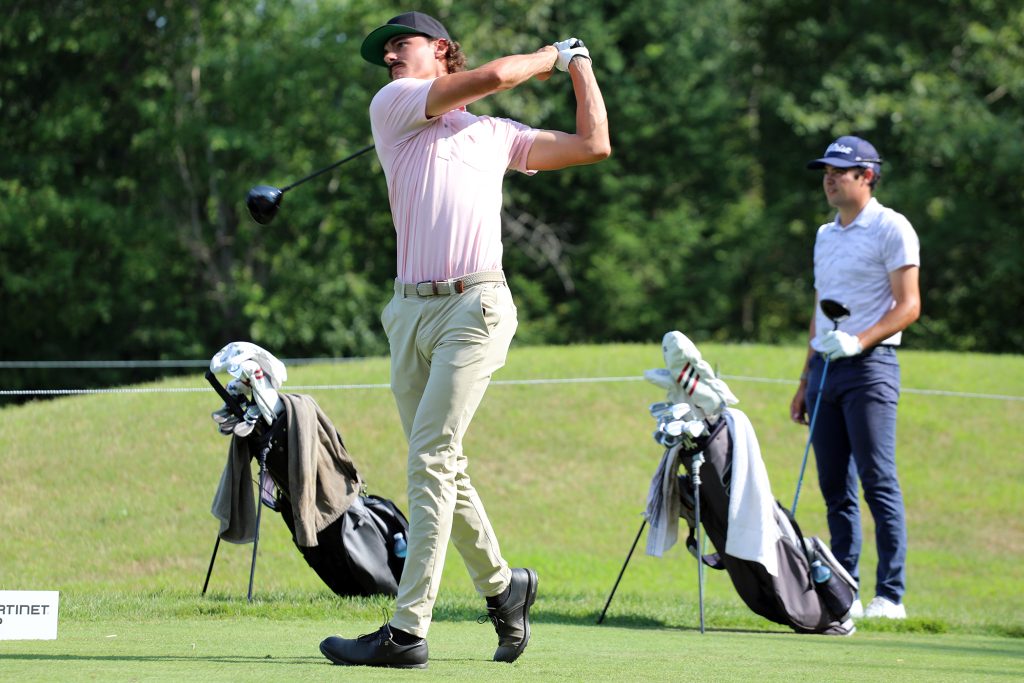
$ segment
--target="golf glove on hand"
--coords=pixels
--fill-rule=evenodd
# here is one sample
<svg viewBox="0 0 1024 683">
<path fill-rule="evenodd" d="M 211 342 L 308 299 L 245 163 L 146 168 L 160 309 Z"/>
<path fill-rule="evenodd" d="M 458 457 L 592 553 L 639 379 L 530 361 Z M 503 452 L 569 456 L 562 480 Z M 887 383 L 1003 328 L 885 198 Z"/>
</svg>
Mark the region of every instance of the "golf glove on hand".
<svg viewBox="0 0 1024 683">
<path fill-rule="evenodd" d="M 568 71 L 569 64 L 574 56 L 580 56 L 591 60 L 589 52 L 582 41 L 576 38 L 571 38 L 554 43 L 554 47 L 558 50 L 558 56 L 555 65 L 558 70 L 563 71 Z"/>
<path fill-rule="evenodd" d="M 828 331 L 823 340 L 822 345 L 821 352 L 827 356 L 830 360 L 853 356 L 860 354 L 863 350 L 862 344 L 857 336 L 838 330 Z"/>
</svg>

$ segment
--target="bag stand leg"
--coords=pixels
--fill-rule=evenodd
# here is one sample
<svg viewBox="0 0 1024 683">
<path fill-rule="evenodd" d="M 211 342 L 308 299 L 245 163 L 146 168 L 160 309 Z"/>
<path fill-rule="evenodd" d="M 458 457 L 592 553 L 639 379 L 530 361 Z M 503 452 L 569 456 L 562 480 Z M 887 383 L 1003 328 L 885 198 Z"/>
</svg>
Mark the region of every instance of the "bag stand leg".
<svg viewBox="0 0 1024 683">
<path fill-rule="evenodd" d="M 698 575 L 699 615 L 700 633 L 705 634 L 704 600 L 703 555 L 703 549 L 701 533 L 700 504 L 700 468 L 704 461 L 703 453 L 699 452 L 692 457 L 692 478 L 694 490 L 694 501 L 697 551 Z"/>
<path fill-rule="evenodd" d="M 254 577 L 256 563 L 263 504 L 261 498 L 267 472 L 266 467 L 266 459 L 271 447 L 269 439 L 266 445 L 260 452 L 258 456 L 259 470 L 259 487 L 257 497 L 257 511 L 256 526 L 253 547 L 252 557 L 247 596 L 248 602 L 252 603 L 252 597 Z"/>
<path fill-rule="evenodd" d="M 641 536 L 646 524 L 646 517 L 642 522 L 635 538 L 620 572 L 603 609 L 596 623 L 601 625 L 615 593 L 633 553 Z"/>
<path fill-rule="evenodd" d="M 215 545 L 211 557 L 208 570 L 201 594 L 205 596 L 209 582 L 219 546 L 220 538 L 219 533 L 216 538 Z"/>
</svg>

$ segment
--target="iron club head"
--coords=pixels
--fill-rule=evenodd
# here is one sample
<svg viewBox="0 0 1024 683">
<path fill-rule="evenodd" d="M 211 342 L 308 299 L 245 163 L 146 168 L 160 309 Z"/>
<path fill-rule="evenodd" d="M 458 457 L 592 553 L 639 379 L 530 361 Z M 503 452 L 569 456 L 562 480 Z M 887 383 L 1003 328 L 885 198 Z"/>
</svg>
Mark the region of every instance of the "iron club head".
<svg viewBox="0 0 1024 683">
<path fill-rule="evenodd" d="M 822 310 L 825 314 L 833 323 L 836 330 L 838 328 L 838 324 L 850 317 L 850 310 L 842 304 L 834 300 L 828 299 L 822 299 L 819 304 Z"/>
<path fill-rule="evenodd" d="M 280 189 L 272 186 L 258 185 L 250 190 L 246 198 L 246 205 L 253 219 L 261 225 L 269 224 L 277 214 L 284 192 Z"/>
</svg>

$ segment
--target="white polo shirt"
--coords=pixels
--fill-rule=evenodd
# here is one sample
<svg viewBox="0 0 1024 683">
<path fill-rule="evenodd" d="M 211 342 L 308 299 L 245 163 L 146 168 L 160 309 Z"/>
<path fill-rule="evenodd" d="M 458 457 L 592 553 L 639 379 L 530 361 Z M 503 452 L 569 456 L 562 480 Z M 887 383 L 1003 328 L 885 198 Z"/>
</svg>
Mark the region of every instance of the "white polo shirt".
<svg viewBox="0 0 1024 683">
<path fill-rule="evenodd" d="M 501 220 L 502 184 L 505 172 L 510 169 L 530 174 L 525 164 L 537 130 L 507 119 L 473 115 L 460 108 L 433 118 L 426 118 L 426 101 L 433 80 L 402 78 L 386 84 L 370 102 L 370 115 L 373 138 L 387 180 L 391 210 L 397 236 L 397 278 L 407 283 L 455 278 L 474 272 L 500 270 L 502 266 Z"/>
<path fill-rule="evenodd" d="M 846 306 L 851 312 L 850 317 L 839 325 L 839 329 L 852 334 L 860 332 L 873 325 L 896 305 L 888 275 L 904 266 L 920 266 L 920 250 L 918 237 L 908 219 L 901 214 L 880 204 L 874 197 L 847 227 L 840 226 L 838 214 L 834 221 L 819 227 L 814 250 L 814 284 L 819 300 L 832 299 Z M 834 325 L 818 306 L 816 313 L 816 337 L 810 344 L 818 351 L 823 337 Z M 899 346 L 903 332 L 898 332 L 880 343 Z"/>
</svg>

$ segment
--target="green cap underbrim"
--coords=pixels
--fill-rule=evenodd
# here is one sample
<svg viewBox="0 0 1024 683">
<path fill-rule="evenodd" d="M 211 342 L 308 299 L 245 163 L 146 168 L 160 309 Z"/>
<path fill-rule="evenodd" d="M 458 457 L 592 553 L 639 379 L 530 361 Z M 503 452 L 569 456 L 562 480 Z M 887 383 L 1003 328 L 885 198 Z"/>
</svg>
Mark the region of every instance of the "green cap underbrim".
<svg viewBox="0 0 1024 683">
<path fill-rule="evenodd" d="M 364 40 L 360 49 L 360 53 L 363 59 L 372 64 L 387 67 L 384 61 L 384 46 L 392 37 L 409 34 L 418 35 L 427 35 L 411 27 L 395 24 L 389 24 L 380 27 L 371 32 Z"/>
</svg>

